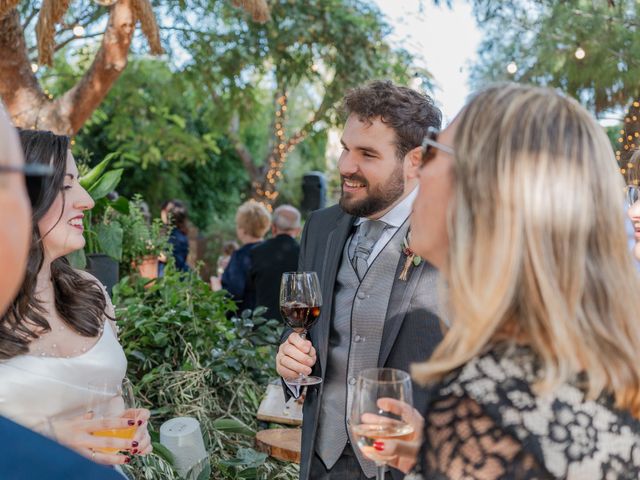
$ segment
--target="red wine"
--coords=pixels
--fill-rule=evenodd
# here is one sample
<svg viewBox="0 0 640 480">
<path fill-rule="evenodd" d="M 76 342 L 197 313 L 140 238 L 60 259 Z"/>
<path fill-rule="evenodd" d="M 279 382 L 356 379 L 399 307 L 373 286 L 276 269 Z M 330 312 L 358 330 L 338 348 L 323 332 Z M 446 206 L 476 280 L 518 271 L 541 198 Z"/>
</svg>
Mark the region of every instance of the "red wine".
<svg viewBox="0 0 640 480">
<path fill-rule="evenodd" d="M 280 310 L 285 321 L 292 329 L 298 333 L 308 330 L 316 321 L 320 314 L 320 306 L 311 306 L 297 302 L 289 302 L 281 305 Z"/>
</svg>

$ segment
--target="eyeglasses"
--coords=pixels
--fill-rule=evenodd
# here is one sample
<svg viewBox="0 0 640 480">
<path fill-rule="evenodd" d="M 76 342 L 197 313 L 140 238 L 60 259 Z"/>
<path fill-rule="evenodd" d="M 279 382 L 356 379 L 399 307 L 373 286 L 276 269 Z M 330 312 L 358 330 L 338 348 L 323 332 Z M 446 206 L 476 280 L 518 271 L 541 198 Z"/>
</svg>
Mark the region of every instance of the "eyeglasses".
<svg viewBox="0 0 640 480">
<path fill-rule="evenodd" d="M 36 205 L 43 190 L 46 179 L 53 175 L 54 171 L 53 167 L 49 165 L 34 163 L 26 164 L 20 166 L 16 165 L 0 165 L 0 173 L 19 173 L 25 175 L 27 190 L 32 207 Z"/>
<path fill-rule="evenodd" d="M 640 187 L 636 185 L 627 185 L 626 190 L 626 194 L 625 198 L 627 206 L 630 207 L 634 204 L 640 200 Z"/>
<path fill-rule="evenodd" d="M 455 153 L 454 149 L 437 141 L 440 131 L 433 127 L 428 127 L 427 134 L 424 138 L 422 144 L 422 156 L 421 167 L 434 158 L 436 154 L 436 150 L 440 150 L 453 156 Z"/>
</svg>

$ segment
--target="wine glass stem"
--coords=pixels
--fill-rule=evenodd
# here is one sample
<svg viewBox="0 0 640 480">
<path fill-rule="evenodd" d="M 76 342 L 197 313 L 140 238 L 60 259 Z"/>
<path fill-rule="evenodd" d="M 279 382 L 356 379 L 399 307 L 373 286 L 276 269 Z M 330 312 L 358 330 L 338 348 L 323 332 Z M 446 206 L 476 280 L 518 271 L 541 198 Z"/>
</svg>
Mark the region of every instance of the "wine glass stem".
<svg viewBox="0 0 640 480">
<path fill-rule="evenodd" d="M 386 464 L 376 464 L 376 480 L 384 480 L 385 478 L 386 468 Z"/>
<path fill-rule="evenodd" d="M 299 335 L 302 340 L 306 340 L 307 338 L 307 332 L 306 330 L 302 330 L 299 334 Z M 303 382 L 306 377 L 306 376 L 304 373 L 300 372 L 298 377 L 300 382 Z"/>
</svg>

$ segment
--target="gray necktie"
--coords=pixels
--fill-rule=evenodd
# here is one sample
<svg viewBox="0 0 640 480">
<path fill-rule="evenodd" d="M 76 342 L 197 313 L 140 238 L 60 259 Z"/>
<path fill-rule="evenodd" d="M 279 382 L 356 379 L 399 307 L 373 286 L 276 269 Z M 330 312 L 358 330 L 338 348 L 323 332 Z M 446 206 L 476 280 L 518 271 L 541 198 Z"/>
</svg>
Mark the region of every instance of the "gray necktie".
<svg viewBox="0 0 640 480">
<path fill-rule="evenodd" d="M 354 254 L 354 262 L 358 276 L 362 280 L 368 268 L 368 259 L 372 251 L 374 246 L 384 231 L 388 226 L 385 222 L 378 220 L 368 220 L 361 224 L 358 229 L 358 236 Z"/>
</svg>

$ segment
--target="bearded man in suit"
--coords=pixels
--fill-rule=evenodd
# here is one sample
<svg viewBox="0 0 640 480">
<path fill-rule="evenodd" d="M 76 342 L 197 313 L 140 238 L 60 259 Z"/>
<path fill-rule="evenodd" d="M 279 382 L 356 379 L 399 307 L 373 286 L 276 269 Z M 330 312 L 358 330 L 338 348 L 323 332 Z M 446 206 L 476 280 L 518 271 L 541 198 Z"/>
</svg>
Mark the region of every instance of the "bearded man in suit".
<svg viewBox="0 0 640 480">
<path fill-rule="evenodd" d="M 308 341 L 290 330 L 284 332 L 276 360 L 277 370 L 284 380 L 286 395 L 298 395 L 298 388 L 286 382 L 301 373 L 324 377 L 321 384 L 308 387 L 303 409 L 301 479 L 365 479 L 375 475 L 375 465 L 352 446 L 353 439 L 347 425 L 352 393 L 359 372 L 370 367 L 386 367 L 409 370 L 411 363 L 427 360 L 443 336 L 437 313 L 437 271 L 428 263 L 413 264 L 405 247 L 413 200 L 417 193 L 417 177 L 422 155 L 421 144 L 430 127 L 440 128 L 441 113 L 428 95 L 385 81 L 376 81 L 351 91 L 343 99 L 346 121 L 341 141 L 343 149 L 338 165 L 342 183 L 340 204 L 312 213 L 306 223 L 302 237 L 298 270 L 318 272 L 324 302 L 318 322 L 310 329 Z M 414 404 L 419 411 L 425 402 L 425 392 L 414 385 Z M 402 478 L 402 472 L 392 470 L 387 477 Z"/>
</svg>

